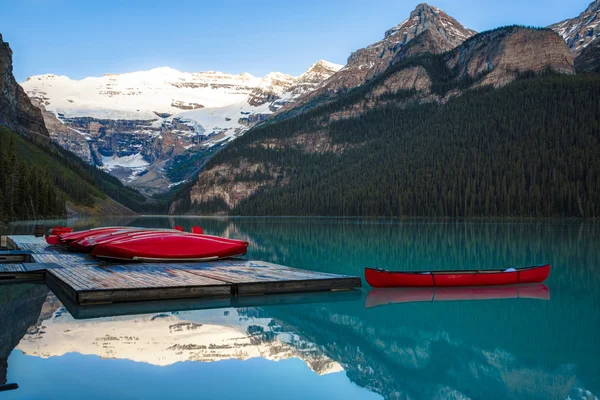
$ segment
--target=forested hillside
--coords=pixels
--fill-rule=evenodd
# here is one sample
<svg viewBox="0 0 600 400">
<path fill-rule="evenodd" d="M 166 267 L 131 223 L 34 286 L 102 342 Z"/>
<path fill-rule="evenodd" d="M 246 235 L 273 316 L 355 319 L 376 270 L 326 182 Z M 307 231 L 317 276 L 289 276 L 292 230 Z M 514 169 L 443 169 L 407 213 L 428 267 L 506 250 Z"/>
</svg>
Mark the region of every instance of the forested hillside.
<svg viewBox="0 0 600 400">
<path fill-rule="evenodd" d="M 2 199 L 1 220 L 64 216 L 67 212 L 67 208 L 76 213 L 93 214 L 130 214 L 134 211 L 141 212 L 161 212 L 161 203 L 152 203 L 136 191 L 122 185 L 117 179 L 102 171 L 83 162 L 74 155 L 53 145 L 48 138 L 38 135 L 26 138 L 0 126 L 0 151 L 3 155 L 0 185 L 4 185 L 1 195 Z"/>
<path fill-rule="evenodd" d="M 600 217 L 600 76 L 524 75 L 519 80 L 500 89 L 486 88 L 471 90 L 445 104 L 429 103 L 399 107 L 408 94 L 400 91 L 382 107 L 377 107 L 357 117 L 327 121 L 327 116 L 347 105 L 352 93 L 338 102 L 290 119 L 256 128 L 211 160 L 206 169 L 221 165 L 235 170 L 241 163 L 262 166 L 254 174 L 237 174 L 234 179 L 237 183 L 269 181 L 248 198 L 239 201 L 232 210 L 218 197 L 204 203 L 188 205 L 195 213 L 211 213 L 222 211 L 246 215 L 323 215 L 346 216 L 556 217 Z M 307 132 L 316 135 L 326 129 L 331 151 L 307 151 L 305 146 L 278 146 L 291 138 L 296 138 Z"/>
<path fill-rule="evenodd" d="M 44 217 L 59 217 L 64 216 L 66 211 L 65 196 L 56 189 L 49 171 L 38 166 L 30 166 L 19 158 L 15 143 L 16 134 L 8 134 L 8 144 L 4 146 L 5 139 L 3 136 L 0 151 L 0 200 L 0 220 L 8 220 L 16 218 L 29 219 Z"/>
</svg>

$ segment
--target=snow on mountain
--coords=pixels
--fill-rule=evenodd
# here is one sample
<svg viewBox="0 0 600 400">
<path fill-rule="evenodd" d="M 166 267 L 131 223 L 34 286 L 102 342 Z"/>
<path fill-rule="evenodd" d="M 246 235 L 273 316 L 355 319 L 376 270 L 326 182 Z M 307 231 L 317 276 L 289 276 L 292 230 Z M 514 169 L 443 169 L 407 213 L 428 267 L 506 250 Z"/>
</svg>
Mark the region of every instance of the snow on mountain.
<svg viewBox="0 0 600 400">
<path fill-rule="evenodd" d="M 234 75 L 215 71 L 188 73 L 166 67 L 133 73 L 113 74 L 76 80 L 51 74 L 30 77 L 21 84 L 33 102 L 42 108 L 45 121 L 55 141 L 84 159 L 104 168 L 131 185 L 149 193 L 166 190 L 172 182 L 166 176 L 166 171 L 177 156 L 197 150 L 202 151 L 236 138 L 257 123 L 262 121 L 278 109 L 317 87 L 342 67 L 325 61 L 319 61 L 298 78 L 274 71 L 262 78 L 246 73 Z M 138 163 L 130 166 L 124 157 L 142 157 L 150 174 Z M 65 139 L 65 132 L 81 132 L 82 138 L 71 135 Z M 61 128 L 61 124 L 71 129 Z"/>
<path fill-rule="evenodd" d="M 242 309 L 222 309 L 102 318 L 85 321 L 76 321 L 60 307 L 49 319 L 38 321 L 39 328 L 31 330 L 22 339 L 17 348 L 27 355 L 45 358 L 73 353 L 99 356 L 103 358 L 124 359 L 160 366 L 166 366 L 185 361 L 200 362 L 213 362 L 230 359 L 244 360 L 259 357 L 274 361 L 292 358 L 303 359 L 313 371 L 322 375 L 344 371 L 341 365 L 325 356 L 318 346 L 309 342 L 293 332 L 287 332 L 272 319 L 246 315 Z"/>
<path fill-rule="evenodd" d="M 569 46 L 574 57 L 578 57 L 582 50 L 592 43 L 600 38 L 600 0 L 596 0 L 589 5 L 587 9 L 576 18 L 568 19 L 550 26 L 549 27 L 558 33 L 566 42 Z"/>
<path fill-rule="evenodd" d="M 102 77 L 90 77 L 80 80 L 72 80 L 66 76 L 46 75 L 29 77 L 22 85 L 31 97 L 42 98 L 47 109 L 68 117 L 91 117 L 101 119 L 118 119 L 139 120 L 156 119 L 158 114 L 176 114 L 186 110 L 206 107 L 217 108 L 246 100 L 249 94 L 262 80 L 249 74 L 232 75 L 213 71 L 197 73 L 187 73 L 164 67 L 146 71 L 122 74 L 107 74 Z"/>
</svg>

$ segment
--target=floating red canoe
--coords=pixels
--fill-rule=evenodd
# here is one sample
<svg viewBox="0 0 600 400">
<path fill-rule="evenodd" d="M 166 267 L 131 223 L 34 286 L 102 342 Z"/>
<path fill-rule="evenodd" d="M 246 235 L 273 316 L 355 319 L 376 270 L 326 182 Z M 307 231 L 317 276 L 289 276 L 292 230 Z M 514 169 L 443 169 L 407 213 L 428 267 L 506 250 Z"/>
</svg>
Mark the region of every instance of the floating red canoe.
<svg viewBox="0 0 600 400">
<path fill-rule="evenodd" d="M 439 271 L 425 272 L 421 271 L 417 272 L 393 272 L 377 269 L 365 268 L 365 277 L 369 285 L 377 288 L 394 287 L 452 287 L 508 285 L 530 283 L 541 283 L 550 275 L 550 265 L 542 265 L 523 268 L 511 268 L 504 270 L 489 270 Z"/>
<path fill-rule="evenodd" d="M 102 244 L 97 244 L 92 251 L 92 255 L 103 258 L 135 261 L 207 261 L 244 255 L 247 251 L 248 243 L 224 238 L 214 239 L 195 234 L 172 234 L 165 232 L 146 235 L 136 235 L 129 237 L 125 237 L 121 240 L 110 241 Z"/>
<path fill-rule="evenodd" d="M 481 300 L 515 299 L 522 298 L 544 300 L 550 300 L 549 288 L 539 282 L 538 284 L 532 284 L 505 286 L 487 287 L 470 287 L 464 288 L 460 287 L 428 288 L 421 287 L 401 288 L 380 288 L 371 290 L 368 294 L 365 300 L 365 307 L 370 308 L 383 305 L 403 303 L 424 302 L 460 301 Z"/>
</svg>

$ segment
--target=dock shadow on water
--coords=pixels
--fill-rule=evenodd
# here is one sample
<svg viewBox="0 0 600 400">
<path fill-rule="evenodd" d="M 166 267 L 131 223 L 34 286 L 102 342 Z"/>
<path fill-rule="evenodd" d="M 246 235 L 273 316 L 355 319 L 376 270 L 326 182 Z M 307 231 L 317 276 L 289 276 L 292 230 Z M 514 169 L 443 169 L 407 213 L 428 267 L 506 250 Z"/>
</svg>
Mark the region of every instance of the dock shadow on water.
<svg viewBox="0 0 600 400">
<path fill-rule="evenodd" d="M 77 307 L 62 303 L 42 285 L 0 285 L 0 315 L 3 328 L 0 345 L 1 378 L 20 387 L 0 395 L 6 399 L 89 398 L 249 398 L 306 398 L 467 399 L 592 399 L 600 394 L 600 341 L 596 340 L 600 326 L 600 254 L 598 248 L 599 227 L 593 224 L 544 222 L 404 222 L 308 219 L 207 219 L 154 217 L 128 220 L 127 224 L 141 226 L 201 225 L 209 233 L 250 240 L 251 257 L 300 268 L 359 276 L 366 265 L 394 270 L 479 269 L 549 263 L 554 266 L 546 286 L 471 293 L 458 292 L 372 291 L 367 287 L 361 292 L 265 297 L 231 300 L 164 302 Z M 77 220 L 79 228 L 108 224 L 101 220 Z M 26 233 L 27 225 L 16 225 L 8 233 Z"/>
</svg>

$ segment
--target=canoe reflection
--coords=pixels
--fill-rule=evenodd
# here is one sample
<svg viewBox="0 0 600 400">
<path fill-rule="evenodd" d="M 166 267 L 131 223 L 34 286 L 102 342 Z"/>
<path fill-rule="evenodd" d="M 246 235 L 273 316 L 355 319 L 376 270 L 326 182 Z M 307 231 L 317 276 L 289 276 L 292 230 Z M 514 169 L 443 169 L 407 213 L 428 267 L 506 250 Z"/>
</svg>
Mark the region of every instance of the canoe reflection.
<svg viewBox="0 0 600 400">
<path fill-rule="evenodd" d="M 550 300 L 550 293 L 548 287 L 543 284 L 529 284 L 527 285 L 521 285 L 490 287 L 424 288 L 404 288 L 374 289 L 369 292 L 365 300 L 365 308 L 370 308 L 390 304 L 420 302 L 485 300 L 502 299 L 512 299 L 523 298 L 545 300 Z"/>
</svg>

